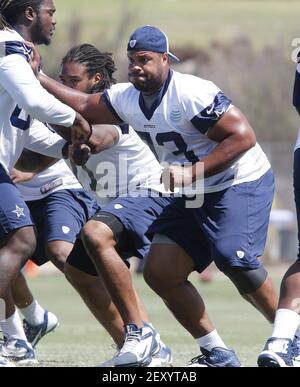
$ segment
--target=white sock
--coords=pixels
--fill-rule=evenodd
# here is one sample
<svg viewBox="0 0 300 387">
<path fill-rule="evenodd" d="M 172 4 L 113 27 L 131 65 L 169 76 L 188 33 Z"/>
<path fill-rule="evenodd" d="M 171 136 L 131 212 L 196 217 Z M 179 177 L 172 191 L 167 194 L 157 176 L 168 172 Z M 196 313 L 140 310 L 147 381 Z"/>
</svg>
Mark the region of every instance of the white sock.
<svg viewBox="0 0 300 387">
<path fill-rule="evenodd" d="M 34 301 L 28 306 L 24 308 L 19 309 L 22 314 L 25 318 L 29 324 L 36 326 L 41 324 L 44 320 L 44 318 L 45 310 L 40 306 L 36 300 L 32 300 Z"/>
<path fill-rule="evenodd" d="M 220 347 L 226 349 L 228 348 L 224 343 L 223 341 L 216 330 L 215 330 L 210 333 L 204 336 L 197 339 L 196 340 L 200 348 L 203 348 L 209 351 L 216 347 Z"/>
<path fill-rule="evenodd" d="M 27 340 L 22 324 L 20 317 L 17 311 L 15 311 L 13 315 L 10 317 L 4 320 L 0 321 L 0 325 L 3 332 L 3 335 L 9 338 L 20 339 L 26 341 L 28 341 Z"/>
<path fill-rule="evenodd" d="M 276 314 L 272 336 L 272 337 L 279 338 L 287 338 L 293 340 L 294 337 L 299 325 L 300 321 L 300 316 L 295 312 L 289 309 L 278 309 L 276 313 Z"/>
</svg>

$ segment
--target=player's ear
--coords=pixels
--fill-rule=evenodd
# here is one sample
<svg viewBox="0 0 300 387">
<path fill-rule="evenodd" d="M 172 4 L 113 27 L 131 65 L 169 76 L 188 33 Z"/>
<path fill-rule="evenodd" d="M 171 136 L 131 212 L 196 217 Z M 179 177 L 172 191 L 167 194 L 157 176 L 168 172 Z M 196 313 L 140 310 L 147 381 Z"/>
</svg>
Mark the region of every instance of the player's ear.
<svg viewBox="0 0 300 387">
<path fill-rule="evenodd" d="M 100 73 L 96 73 L 93 78 L 93 86 L 97 85 L 102 79 L 102 75 Z"/>
<path fill-rule="evenodd" d="M 32 7 L 28 6 L 28 8 L 27 6 L 24 12 L 25 16 L 26 19 L 30 21 L 34 21 L 36 17 L 36 15 L 37 15 L 35 11 Z"/>
<path fill-rule="evenodd" d="M 165 64 L 165 62 L 168 63 L 169 61 L 169 57 L 167 53 L 166 52 L 162 54 L 162 59 Z"/>
</svg>

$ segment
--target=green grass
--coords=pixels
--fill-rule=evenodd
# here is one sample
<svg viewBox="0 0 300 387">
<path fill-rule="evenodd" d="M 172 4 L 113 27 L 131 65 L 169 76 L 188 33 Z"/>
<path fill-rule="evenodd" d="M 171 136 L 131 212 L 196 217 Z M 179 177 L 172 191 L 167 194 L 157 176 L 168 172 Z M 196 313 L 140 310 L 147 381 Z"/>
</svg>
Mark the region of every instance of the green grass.
<svg viewBox="0 0 300 387">
<path fill-rule="evenodd" d="M 112 346 L 112 341 L 104 330 L 91 315 L 78 297 L 62 277 L 58 275 L 42 276 L 30 280 L 30 285 L 34 293 L 41 304 L 59 316 L 61 326 L 54 334 L 50 334 L 41 341 L 37 349 L 37 355 L 41 366 L 94 366 L 111 357 L 114 352 Z M 201 283 L 194 275 L 191 280 L 197 287 L 205 299 L 209 313 L 217 328 L 227 345 L 234 348 L 237 352 L 244 366 L 255 366 L 257 355 L 261 350 L 271 330 L 269 324 L 250 306 L 240 297 L 227 279 L 219 278 L 208 284 Z M 194 340 L 176 321 L 159 298 L 149 288 L 140 276 L 135 276 L 134 281 L 139 292 L 146 306 L 152 322 L 160 333 L 164 341 L 172 348 L 174 356 L 173 366 L 183 366 L 193 357 L 198 354 L 198 349 Z"/>
</svg>

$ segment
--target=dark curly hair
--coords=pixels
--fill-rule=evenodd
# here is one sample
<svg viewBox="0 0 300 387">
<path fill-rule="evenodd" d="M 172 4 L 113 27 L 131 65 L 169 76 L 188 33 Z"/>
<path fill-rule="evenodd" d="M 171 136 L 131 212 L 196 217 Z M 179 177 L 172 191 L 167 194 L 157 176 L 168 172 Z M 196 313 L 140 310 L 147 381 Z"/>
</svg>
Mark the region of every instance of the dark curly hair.
<svg viewBox="0 0 300 387">
<path fill-rule="evenodd" d="M 62 60 L 62 65 L 73 62 L 81 64 L 85 66 L 88 74 L 90 78 L 97 73 L 101 73 L 102 77 L 101 81 L 94 87 L 93 92 L 100 92 L 109 87 L 117 81 L 113 78 L 113 74 L 116 70 L 115 64 L 112 58 L 112 54 L 107 52 L 100 52 L 97 48 L 92 45 L 88 44 L 81 44 L 70 49 Z"/>
<path fill-rule="evenodd" d="M 0 0 L 0 17 L 1 15 L 0 24 L 0 29 L 4 29 L 5 27 L 14 26 L 20 15 L 24 12 L 27 7 L 31 7 L 37 12 L 38 12 L 44 0 Z"/>
</svg>

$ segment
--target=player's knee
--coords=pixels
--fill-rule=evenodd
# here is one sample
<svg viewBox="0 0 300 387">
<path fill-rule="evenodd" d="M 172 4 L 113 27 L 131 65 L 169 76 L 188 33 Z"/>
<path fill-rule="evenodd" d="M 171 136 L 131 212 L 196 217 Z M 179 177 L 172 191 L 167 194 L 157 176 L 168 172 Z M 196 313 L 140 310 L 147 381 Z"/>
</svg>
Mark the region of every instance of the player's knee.
<svg viewBox="0 0 300 387">
<path fill-rule="evenodd" d="M 240 267 L 231 267 L 223 268 L 224 274 L 231 280 L 238 290 L 241 295 L 244 295 L 252 293 L 259 289 L 267 279 L 268 274 L 264 267 L 262 266 L 255 269 L 251 269 Z"/>
<path fill-rule="evenodd" d="M 101 222 L 90 221 L 83 228 L 81 233 L 81 237 L 87 250 L 91 254 L 96 251 L 100 252 L 115 244 L 113 232 L 111 230 L 107 225 Z"/>
<path fill-rule="evenodd" d="M 69 249 L 66 249 L 65 246 L 60 245 L 60 243 L 56 243 L 54 244 L 49 244 L 46 249 L 48 257 L 51 261 L 60 271 L 64 272 L 64 267 L 68 257 L 69 253 Z"/>
</svg>

